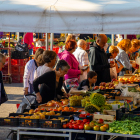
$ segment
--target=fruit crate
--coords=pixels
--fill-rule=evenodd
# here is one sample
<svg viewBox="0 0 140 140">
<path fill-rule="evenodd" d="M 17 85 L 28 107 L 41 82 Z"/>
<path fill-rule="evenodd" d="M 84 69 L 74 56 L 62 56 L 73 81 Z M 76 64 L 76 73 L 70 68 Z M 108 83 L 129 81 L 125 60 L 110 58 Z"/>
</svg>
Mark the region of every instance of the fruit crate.
<svg viewBox="0 0 140 140">
<path fill-rule="evenodd" d="M 26 119 L 19 118 L 19 126 L 22 127 L 31 127 L 35 128 L 39 126 L 39 119 L 28 119 L 24 118 Z"/>
<path fill-rule="evenodd" d="M 18 113 L 11 113 L 10 112 L 9 117 L 13 116 L 11 117 L 19 117 L 19 118 L 23 116 L 23 117 L 27 116 L 31 116 L 31 114 Z"/>
<path fill-rule="evenodd" d="M 115 120 L 115 116 L 113 115 L 106 115 L 98 114 L 94 114 L 93 120 L 96 121 L 100 120 L 98 119 L 103 119 L 105 123 L 110 123 L 114 121 Z"/>
<path fill-rule="evenodd" d="M 39 123 L 39 127 L 44 128 L 58 129 L 62 128 L 62 125 L 61 120 L 52 120 L 48 119 L 42 120 L 40 118 Z"/>
<path fill-rule="evenodd" d="M 52 116 L 51 115 L 49 119 L 59 119 L 64 120 L 64 119 L 68 121 L 70 121 L 72 118 L 74 121 L 74 116 L 73 115 L 67 116 L 61 116 L 63 115 L 59 116 L 53 116 L 55 115 Z"/>
<path fill-rule="evenodd" d="M 81 113 L 79 112 L 62 112 L 62 116 L 66 116 L 75 115 L 79 115 Z"/>
<path fill-rule="evenodd" d="M 106 90 L 102 90 L 97 93 L 99 93 L 106 96 L 106 99 L 115 99 L 116 96 L 120 96 L 122 92 L 120 89 L 104 89 Z"/>
<path fill-rule="evenodd" d="M 80 119 L 79 120 L 89 119 L 88 120 L 92 121 L 93 120 L 93 116 L 89 115 L 91 116 L 82 117 L 76 116 Z"/>
<path fill-rule="evenodd" d="M 19 119 L 17 118 L 0 118 L 0 126 L 19 126 Z"/>
</svg>

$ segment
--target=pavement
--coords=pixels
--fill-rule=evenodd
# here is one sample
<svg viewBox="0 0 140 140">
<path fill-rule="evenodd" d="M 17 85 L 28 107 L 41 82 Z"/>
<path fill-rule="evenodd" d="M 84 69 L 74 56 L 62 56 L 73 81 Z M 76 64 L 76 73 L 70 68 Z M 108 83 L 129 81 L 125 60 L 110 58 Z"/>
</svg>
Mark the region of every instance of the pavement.
<svg viewBox="0 0 140 140">
<path fill-rule="evenodd" d="M 22 102 L 23 94 L 23 84 L 21 83 L 13 83 L 11 84 L 4 84 L 5 89 L 8 96 L 8 101 L 0 106 L 0 117 L 5 117 L 9 116 L 9 113 L 12 113 L 17 111 L 17 109 L 16 104 L 20 104 Z M 7 140 L 6 138 L 10 131 L 8 128 L 1 128 L 0 126 L 0 140 Z"/>
</svg>

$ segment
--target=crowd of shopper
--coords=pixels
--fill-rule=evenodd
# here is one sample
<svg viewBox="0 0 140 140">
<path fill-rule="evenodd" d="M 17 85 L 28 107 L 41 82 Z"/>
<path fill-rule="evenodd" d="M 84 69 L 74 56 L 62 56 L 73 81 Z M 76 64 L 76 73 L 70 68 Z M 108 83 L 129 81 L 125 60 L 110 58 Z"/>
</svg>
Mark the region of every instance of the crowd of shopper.
<svg viewBox="0 0 140 140">
<path fill-rule="evenodd" d="M 102 82 L 110 82 L 113 78 L 117 79 L 117 76 L 132 72 L 132 68 L 136 69 L 136 65 L 135 60 L 138 54 L 137 52 L 140 47 L 140 42 L 136 38 L 131 41 L 128 39 L 124 39 L 119 42 L 117 46 L 109 46 L 109 53 L 106 53 L 107 47 L 108 47 L 107 42 L 107 36 L 103 34 L 98 35 L 96 41 L 90 44 L 90 48 L 87 54 L 86 49 L 87 44 L 85 40 L 81 39 L 76 43 L 75 35 L 69 34 L 67 39 L 65 43 L 65 48 L 58 55 L 53 51 L 38 49 L 35 54 L 35 59 L 29 61 L 26 65 L 24 75 L 24 85 L 25 95 L 33 93 L 33 90 L 36 94 L 38 103 L 45 103 L 56 98 L 57 99 L 61 99 L 62 96 L 69 97 L 69 92 L 71 88 L 76 88 L 79 90 L 93 90 L 94 86 L 98 85 Z M 65 89 L 62 92 L 62 87 Z M 131 57 L 134 55 L 135 53 L 135 57 Z"/>
</svg>

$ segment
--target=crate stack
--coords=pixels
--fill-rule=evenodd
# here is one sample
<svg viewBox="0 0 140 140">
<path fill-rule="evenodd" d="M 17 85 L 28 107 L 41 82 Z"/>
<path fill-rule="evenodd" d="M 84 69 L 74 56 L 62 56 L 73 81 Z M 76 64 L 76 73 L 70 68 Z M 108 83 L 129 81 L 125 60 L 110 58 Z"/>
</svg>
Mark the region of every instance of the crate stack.
<svg viewBox="0 0 140 140">
<path fill-rule="evenodd" d="M 23 83 L 23 79 L 24 71 L 25 66 L 29 59 L 11 59 L 11 71 L 12 83 Z"/>
<path fill-rule="evenodd" d="M 12 83 L 23 83 L 23 80 L 24 70 L 26 63 L 30 60 L 28 59 L 11 59 L 11 73 Z M 2 70 L 3 75 L 4 74 L 8 74 L 8 65 L 7 63 L 3 69 Z"/>
</svg>

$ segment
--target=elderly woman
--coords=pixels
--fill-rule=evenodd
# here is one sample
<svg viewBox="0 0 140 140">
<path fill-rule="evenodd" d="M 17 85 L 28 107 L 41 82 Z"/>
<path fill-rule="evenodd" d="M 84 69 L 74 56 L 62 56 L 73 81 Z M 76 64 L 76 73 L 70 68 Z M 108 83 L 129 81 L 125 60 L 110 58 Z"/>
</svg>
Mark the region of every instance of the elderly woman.
<svg viewBox="0 0 140 140">
<path fill-rule="evenodd" d="M 78 88 L 78 82 L 79 76 L 83 74 L 83 71 L 79 69 L 79 63 L 75 57 L 74 58 L 73 52 L 75 51 L 76 47 L 76 42 L 74 40 L 70 40 L 69 42 L 68 40 L 65 46 L 65 51 L 61 53 L 58 54 L 59 59 L 62 60 L 62 59 L 66 61 L 70 66 L 70 69 L 69 69 L 67 74 L 65 76 L 65 86 L 64 84 L 66 92 L 68 93 L 72 85 L 71 85 L 69 81 L 71 80 L 69 79 L 73 79 L 73 80 L 75 87 L 77 86 Z"/>
<path fill-rule="evenodd" d="M 120 62 L 124 67 L 121 71 L 120 70 L 119 76 L 123 76 L 123 75 L 132 71 L 132 67 L 135 68 L 136 67 L 136 63 L 131 63 L 127 54 L 128 51 L 131 47 L 131 41 L 128 39 L 124 39 L 118 43 L 117 46 L 119 50 L 119 54 L 116 56 L 116 60 Z"/>
<path fill-rule="evenodd" d="M 70 67 L 69 66 L 67 62 L 63 60 L 60 60 L 57 64 L 56 69 L 55 71 L 51 71 L 47 72 L 41 76 L 34 80 L 33 84 L 34 90 L 36 94 L 36 99 L 38 103 L 46 103 L 51 100 L 52 100 L 57 97 L 57 94 L 62 96 L 64 94 L 61 90 L 63 83 L 63 78 L 65 74 L 67 74 L 68 71 Z M 39 90 L 38 86 L 40 85 L 38 84 L 44 84 L 45 86 Z"/>
<path fill-rule="evenodd" d="M 23 78 L 24 84 L 24 95 L 25 95 L 33 93 L 34 89 L 33 91 L 33 84 L 32 86 L 33 83 L 35 70 L 37 69 L 38 65 L 37 60 L 39 55 L 43 53 L 44 50 L 41 48 L 39 48 L 36 52 L 34 57 L 35 58 L 27 62 L 27 64 L 25 66 L 24 74 Z"/>
</svg>

